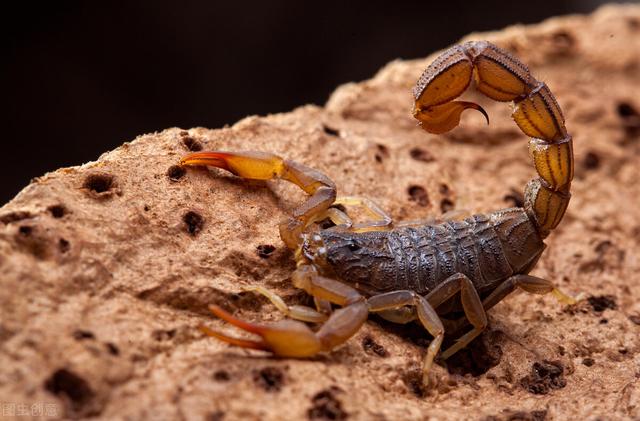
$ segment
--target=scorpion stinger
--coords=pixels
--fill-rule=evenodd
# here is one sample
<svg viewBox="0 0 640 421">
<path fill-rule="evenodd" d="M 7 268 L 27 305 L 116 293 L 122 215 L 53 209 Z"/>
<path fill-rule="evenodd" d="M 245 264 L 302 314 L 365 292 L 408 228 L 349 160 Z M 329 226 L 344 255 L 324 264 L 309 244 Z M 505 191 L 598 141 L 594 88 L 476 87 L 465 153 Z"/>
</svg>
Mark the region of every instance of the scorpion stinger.
<svg viewBox="0 0 640 421">
<path fill-rule="evenodd" d="M 451 101 L 467 89 L 474 73 L 477 90 L 495 101 L 512 101 L 516 104 L 512 117 L 521 130 L 531 138 L 529 147 L 539 178 L 532 180 L 525 188 L 525 209 L 536 225 L 543 239 L 561 221 L 570 200 L 570 184 L 573 177 L 574 162 L 571 137 L 567 133 L 563 114 L 555 98 L 545 83 L 537 81 L 531 74 L 529 68 L 508 52 L 486 41 L 471 41 L 459 46 L 455 46 L 444 52 L 423 73 L 413 91 L 415 99 L 414 114 L 425 130 L 437 134 L 445 132 L 457 126 L 464 106 Z M 446 110 L 448 106 L 459 111 L 447 113 L 438 110 Z"/>
</svg>

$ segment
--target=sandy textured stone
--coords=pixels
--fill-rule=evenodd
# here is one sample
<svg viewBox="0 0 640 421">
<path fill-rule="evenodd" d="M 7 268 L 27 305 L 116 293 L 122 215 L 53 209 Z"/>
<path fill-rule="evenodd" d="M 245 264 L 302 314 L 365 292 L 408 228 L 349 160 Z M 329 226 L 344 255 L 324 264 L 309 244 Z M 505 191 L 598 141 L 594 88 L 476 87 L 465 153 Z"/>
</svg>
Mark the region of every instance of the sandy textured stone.
<svg viewBox="0 0 640 421">
<path fill-rule="evenodd" d="M 331 353 L 306 360 L 276 359 L 262 353 L 234 348 L 202 336 L 196 328 L 201 323 L 228 329 L 207 314 L 207 304 L 217 303 L 248 320 L 274 320 L 280 317 L 271 304 L 241 288 L 255 283 L 274 289 L 293 304 L 308 300 L 288 282 L 294 261 L 277 235 L 277 222 L 303 195 L 292 186 L 277 182 L 257 183 L 243 181 L 217 171 L 190 169 L 184 174 L 173 166 L 192 148 L 272 151 L 322 170 L 338 183 L 340 194 L 370 196 L 397 219 L 419 219 L 452 208 L 482 212 L 512 205 L 534 172 L 526 151 L 526 138 L 509 118 L 509 106 L 469 93 L 486 107 L 492 119 L 488 127 L 479 114 L 465 113 L 462 126 L 442 137 L 421 132 L 410 116 L 410 87 L 435 55 L 421 60 L 391 62 L 371 80 L 339 87 L 324 107 L 306 105 L 289 113 L 247 118 L 226 129 L 172 129 L 142 136 L 85 165 L 57 170 L 35 180 L 0 210 L 0 402 L 54 404 L 60 418 L 97 416 L 106 419 L 317 419 L 438 420 L 477 419 L 638 419 L 640 415 L 640 220 L 638 211 L 640 154 L 640 12 L 639 6 L 606 6 L 590 16 L 571 16 L 485 34 L 472 34 L 465 39 L 487 39 L 517 54 L 552 89 L 563 109 L 575 143 L 576 175 L 568 215 L 547 241 L 549 247 L 533 274 L 551 279 L 568 292 L 589 298 L 571 309 L 550 298 L 516 293 L 490 311 L 490 329 L 467 351 L 452 359 L 449 370 L 436 366 L 437 388 L 426 392 L 418 386 L 420 359 L 428 336 L 418 329 L 393 327 L 374 318 L 345 345 Z M 259 256 L 258 246 L 273 245 L 276 249 L 265 257 Z"/>
</svg>

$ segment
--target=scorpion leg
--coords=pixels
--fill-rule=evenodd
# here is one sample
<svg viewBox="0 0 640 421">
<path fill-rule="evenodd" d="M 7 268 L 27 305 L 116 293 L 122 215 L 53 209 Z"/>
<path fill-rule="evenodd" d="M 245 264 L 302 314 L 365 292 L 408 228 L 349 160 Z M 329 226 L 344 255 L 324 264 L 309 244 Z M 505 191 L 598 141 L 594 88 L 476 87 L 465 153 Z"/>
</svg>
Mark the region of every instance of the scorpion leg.
<svg viewBox="0 0 640 421">
<path fill-rule="evenodd" d="M 293 210 L 292 215 L 288 220 L 280 224 L 280 235 L 289 248 L 295 250 L 300 242 L 300 236 L 304 228 L 315 215 L 327 209 L 334 201 L 336 197 L 336 188 L 334 183 L 325 175 L 318 171 L 293 161 L 287 160 L 273 154 L 261 152 L 230 152 L 215 151 L 211 152 L 198 152 L 187 155 L 181 161 L 181 165 L 192 166 L 211 166 L 227 170 L 233 174 L 247 179 L 266 180 L 280 178 L 295 184 L 311 196 L 306 201 Z"/>
<path fill-rule="evenodd" d="M 336 225 L 353 232 L 382 231 L 386 231 L 392 229 L 392 218 L 385 212 L 374 202 L 368 198 L 349 196 L 337 197 L 333 205 L 359 206 L 372 218 L 362 223 L 354 224 L 349 216 L 344 212 L 338 209 L 331 207 L 323 212 L 316 215 L 308 224 L 328 218 Z"/>
<path fill-rule="evenodd" d="M 350 206 L 359 206 L 372 218 L 362 223 L 355 224 L 351 227 L 351 231 L 357 232 L 376 231 L 388 230 L 391 229 L 392 222 L 392 218 L 373 201 L 367 198 L 350 196 L 345 196 L 336 198 L 334 204 L 338 204 Z"/>
<path fill-rule="evenodd" d="M 394 309 L 389 309 L 376 312 L 376 314 L 384 319 L 393 323 L 400 324 L 406 324 L 416 320 L 415 308 L 405 307 Z"/>
<path fill-rule="evenodd" d="M 309 307 L 301 305 L 296 305 L 288 306 L 280 296 L 273 292 L 261 286 L 251 286 L 244 289 L 246 291 L 254 291 L 264 296 L 283 314 L 293 319 L 308 322 L 312 322 L 316 323 L 326 321 L 328 315 L 317 311 Z"/>
<path fill-rule="evenodd" d="M 339 209 L 331 207 L 324 211 L 313 216 L 308 222 L 306 226 L 308 226 L 315 222 L 321 221 L 327 218 L 330 219 L 333 224 L 342 228 L 347 229 L 351 228 L 353 225 L 351 218 L 344 212 Z"/>
<path fill-rule="evenodd" d="M 572 297 L 565 294 L 555 287 L 553 283 L 545 279 L 529 275 L 524 275 L 520 274 L 511 277 L 502 283 L 488 296 L 483 301 L 483 306 L 487 311 L 494 306 L 517 288 L 519 288 L 527 292 L 535 294 L 544 294 L 551 293 L 561 302 L 565 304 L 575 304 L 576 300 Z"/>
<path fill-rule="evenodd" d="M 530 293 L 543 295 L 551 292 L 556 298 L 560 302 L 571 305 L 577 303 L 576 299 L 564 293 L 554 286 L 552 282 L 547 280 L 529 275 L 523 275 L 521 274 L 512 276 L 500 284 L 491 294 L 484 298 L 482 302 L 485 312 L 489 310 L 518 288 Z M 451 322 L 450 332 L 456 332 L 463 328 L 469 322 L 463 317 L 459 319 Z"/>
<path fill-rule="evenodd" d="M 446 359 L 464 347 L 483 331 L 487 325 L 487 317 L 481 301 L 476 289 L 471 280 L 465 274 L 459 273 L 451 276 L 425 297 L 432 305 L 436 308 L 446 301 L 458 292 L 460 292 L 460 298 L 466 318 L 473 327 L 473 329 L 462 336 L 457 340 L 455 344 L 442 353 L 442 358 Z"/>
<path fill-rule="evenodd" d="M 436 355 L 439 351 L 444 337 L 444 328 L 441 321 L 434 308 L 427 299 L 412 291 L 406 290 L 398 290 L 370 297 L 367 301 L 369 305 L 369 311 L 374 312 L 382 312 L 386 315 L 391 314 L 387 312 L 399 309 L 405 306 L 411 306 L 415 307 L 415 312 L 418 319 L 424 327 L 434 338 L 431 342 L 428 348 L 423 361 L 423 382 L 425 385 L 429 384 L 428 377 L 431 368 Z"/>
</svg>

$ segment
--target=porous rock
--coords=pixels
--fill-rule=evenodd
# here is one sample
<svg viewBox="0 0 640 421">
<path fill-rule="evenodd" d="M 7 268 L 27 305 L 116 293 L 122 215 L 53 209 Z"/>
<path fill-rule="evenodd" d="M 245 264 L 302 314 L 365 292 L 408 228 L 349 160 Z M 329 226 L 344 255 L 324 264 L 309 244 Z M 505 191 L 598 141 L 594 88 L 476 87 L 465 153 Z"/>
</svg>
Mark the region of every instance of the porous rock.
<svg viewBox="0 0 640 421">
<path fill-rule="evenodd" d="M 284 114 L 248 117 L 225 129 L 172 129 L 144 135 L 84 165 L 60 169 L 36 179 L 0 210 L 0 399 L 3 404 L 32 405 L 67 418 L 97 416 L 107 419 L 301 419 L 333 416 L 342 419 L 506 419 L 515 413 L 544 419 L 627 419 L 640 417 L 640 327 L 628 318 L 640 312 L 640 223 L 638 169 L 640 165 L 640 12 L 639 6 L 605 6 L 591 15 L 555 18 L 533 26 L 514 26 L 495 33 L 471 34 L 465 40 L 487 39 L 518 55 L 552 89 L 562 107 L 575 144 L 576 173 L 568 215 L 547 240 L 549 246 L 533 274 L 554 280 L 566 292 L 595 297 L 606 296 L 616 304 L 595 312 L 586 300 L 569 308 L 548 297 L 514 294 L 490 312 L 490 331 L 472 346 L 496 356 L 481 370 L 434 368 L 435 388 L 424 391 L 414 380 L 426 342 L 374 319 L 342 347 L 330 353 L 306 360 L 276 359 L 260 352 L 241 350 L 202 336 L 196 328 L 200 324 L 229 329 L 209 315 L 206 307 L 213 302 L 248 320 L 273 320 L 281 317 L 271 304 L 242 288 L 254 284 L 268 286 L 293 304 L 306 299 L 288 283 L 295 263 L 276 233 L 278 220 L 304 196 L 290 184 L 244 182 L 223 172 L 175 167 L 181 157 L 193 148 L 272 151 L 321 170 L 336 181 L 340 194 L 371 197 L 398 220 L 436 216 L 450 208 L 482 212 L 509 206 L 535 172 L 526 154 L 526 139 L 509 118 L 509 106 L 469 93 L 484 105 L 492 119 L 488 127 L 480 115 L 464 114 L 462 126 L 443 136 L 427 135 L 410 117 L 412 85 L 432 58 L 391 62 L 370 80 L 340 86 L 324 107 L 308 105 Z M 550 360 L 562 387 L 530 386 Z M 277 374 L 277 387 L 264 387 L 264 371 Z M 370 340 L 385 351 L 382 356 L 362 348 Z M 482 356 L 460 363 L 462 367 L 486 358 Z M 418 201 L 411 191 L 421 191 Z"/>
</svg>

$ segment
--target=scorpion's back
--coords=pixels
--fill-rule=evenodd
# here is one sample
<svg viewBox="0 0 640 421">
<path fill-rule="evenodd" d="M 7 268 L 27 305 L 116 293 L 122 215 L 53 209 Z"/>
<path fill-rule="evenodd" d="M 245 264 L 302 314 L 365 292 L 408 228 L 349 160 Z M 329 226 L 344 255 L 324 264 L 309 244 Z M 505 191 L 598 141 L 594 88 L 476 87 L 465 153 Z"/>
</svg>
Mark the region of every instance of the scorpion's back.
<svg viewBox="0 0 640 421">
<path fill-rule="evenodd" d="M 424 295 L 452 274 L 463 273 L 469 277 L 480 292 L 486 291 L 515 273 L 527 273 L 534 265 L 544 248 L 544 243 L 523 208 L 510 208 L 487 214 L 474 215 L 462 221 L 450 221 L 436 225 L 403 227 L 388 231 L 358 233 L 334 231 L 324 231 L 320 233 L 325 249 L 325 261 L 323 265 L 328 272 L 368 294 L 401 289 L 409 289 Z"/>
</svg>

